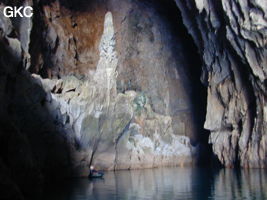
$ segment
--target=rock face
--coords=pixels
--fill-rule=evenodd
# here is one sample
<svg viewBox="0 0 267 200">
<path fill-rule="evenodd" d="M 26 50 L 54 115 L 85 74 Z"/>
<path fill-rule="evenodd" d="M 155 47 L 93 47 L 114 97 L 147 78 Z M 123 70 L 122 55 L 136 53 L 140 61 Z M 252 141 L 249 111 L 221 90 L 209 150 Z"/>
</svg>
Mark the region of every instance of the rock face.
<svg viewBox="0 0 267 200">
<path fill-rule="evenodd" d="M 177 165 L 181 166 L 196 164 L 201 144 L 199 133 L 201 129 L 196 122 L 197 117 L 193 103 L 193 88 L 187 68 L 191 67 L 189 55 L 185 53 L 186 45 L 179 35 L 174 34 L 172 28 L 163 14 L 157 13 L 162 9 L 151 2 L 127 1 L 120 2 L 111 0 L 106 2 L 94 1 L 78 7 L 67 1 L 28 1 L 14 2 L 32 6 L 36 9 L 33 19 L 7 19 L 0 13 L 1 42 L 0 55 L 1 78 L 0 95 L 1 108 L 0 119 L 1 126 L 0 133 L 1 151 L 0 158 L 1 178 L 8 187 L 15 191 L 18 198 L 34 196 L 28 189 L 35 187 L 36 193 L 41 188 L 42 184 L 52 178 L 58 177 L 87 175 L 89 165 L 93 164 L 102 169 L 130 169 Z M 5 1 L 1 8 L 6 5 L 13 1 Z M 7 192 L 7 196 L 14 192 Z"/>
<path fill-rule="evenodd" d="M 47 30 L 50 34 L 52 27 L 60 27 L 54 29 L 54 38 L 58 38 L 57 47 L 54 53 L 50 55 L 50 59 L 55 62 L 47 69 L 48 80 L 34 75 L 34 76 L 52 99 L 45 104 L 59 124 L 65 128 L 65 133 L 71 140 L 71 149 L 74 166 L 76 173 L 86 175 L 91 162 L 102 169 L 127 169 L 153 167 L 168 165 L 186 165 L 193 164 L 197 146 L 196 128 L 194 124 L 193 107 L 190 98 L 190 87 L 187 75 L 183 68 L 188 64 L 185 55 L 175 57 L 170 46 L 171 40 L 164 35 L 168 33 L 168 29 L 162 33 L 158 32 L 164 25 L 162 19 L 157 18 L 155 11 L 144 6 L 124 1 L 121 9 L 123 13 L 114 10 L 115 16 L 110 12 L 106 12 L 101 27 L 95 27 L 103 30 L 98 43 L 99 47 L 97 53 L 99 59 L 95 66 L 88 67 L 87 62 L 83 67 L 78 63 L 72 63 L 73 56 L 67 56 L 71 49 L 80 45 L 84 50 L 87 46 L 74 34 L 70 37 L 76 42 L 74 47 L 69 43 L 70 48 L 65 48 L 65 41 L 71 41 L 60 31 L 61 16 L 57 19 L 51 19 Z M 142 12 L 136 8 L 142 9 L 147 15 L 151 15 L 148 21 L 143 21 L 140 15 Z M 52 4 L 45 8 L 45 12 L 54 12 Z M 89 55 L 86 49 L 84 53 L 76 53 L 78 58 L 83 55 Z M 77 19 L 75 29 L 83 28 Z M 83 35 L 82 39 L 90 40 L 91 35 Z M 109 2 L 108 6 L 112 7 L 116 2 Z M 62 66 L 58 67 L 59 58 Z M 190 138 L 195 142 L 193 147 Z M 68 67 L 70 64 L 74 70 Z M 51 44 L 50 49 L 55 47 Z M 179 49 L 183 48 L 181 43 Z M 64 69 L 62 74 L 60 68 Z"/>
<path fill-rule="evenodd" d="M 78 1 L 74 3 L 67 0 L 34 1 L 26 0 L 18 1 L 6 0 L 0 2 L 0 125 L 0 180 L 5 180 L 5 186 L 11 188 L 16 197 L 29 196 L 27 188 L 38 187 L 50 177 L 78 176 L 87 174 L 89 165 L 93 164 L 102 169 L 128 169 L 175 165 L 190 165 L 195 163 L 203 146 L 207 145 L 202 127 L 210 131 L 209 141 L 212 145 L 213 150 L 223 165 L 230 167 L 237 165 L 244 167 L 266 167 L 266 124 L 267 120 L 266 95 L 267 23 L 266 19 L 267 7 L 265 1 L 227 0 L 221 1 L 207 0 L 166 1 L 110 0 Z M 35 13 L 33 18 L 4 18 L 2 11 L 5 5 L 30 5 L 34 7 Z M 197 108 L 202 106 L 199 95 L 207 95 L 206 120 L 204 124 L 198 124 L 200 117 Z M 193 72 L 202 71 L 201 81 L 207 88 L 207 93 L 201 94 L 198 89 L 200 75 Z M 38 183 L 33 186 L 24 183 L 26 176 L 30 183 Z M 188 39 L 182 38 L 186 34 L 191 34 L 190 43 Z M 194 62 L 202 57 L 202 63 Z M 183 32 L 186 26 L 188 32 Z M 193 41 L 196 47 L 192 48 Z"/>
<path fill-rule="evenodd" d="M 239 0 L 235 1 L 231 0 L 217 1 L 194 0 L 180 1 L 176 2 L 181 11 L 183 17 L 183 21 L 199 49 L 200 54 L 203 55 L 203 67 L 202 82 L 208 86 L 208 100 L 206 121 L 204 127 L 211 131 L 210 138 L 214 153 L 217 155 L 223 165 L 231 167 L 236 164 L 245 167 L 266 167 L 266 121 L 266 95 L 267 39 L 267 21 L 266 17 L 267 9 L 267 3 L 263 0 Z"/>
</svg>

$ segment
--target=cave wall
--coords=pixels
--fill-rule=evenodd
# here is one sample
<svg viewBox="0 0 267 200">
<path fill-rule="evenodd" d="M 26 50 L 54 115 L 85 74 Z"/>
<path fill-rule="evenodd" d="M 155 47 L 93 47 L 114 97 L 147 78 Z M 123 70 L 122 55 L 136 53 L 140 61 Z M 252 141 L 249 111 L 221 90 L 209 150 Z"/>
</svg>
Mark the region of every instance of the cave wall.
<svg viewBox="0 0 267 200">
<path fill-rule="evenodd" d="M 12 20 L 5 18 L 2 14 L 3 5 L 0 5 L 0 27 L 1 31 L 0 38 L 0 111 L 0 169 L 1 199 L 23 199 L 23 197 L 32 198 L 41 192 L 44 183 L 51 178 L 63 178 L 72 174 L 72 166 L 69 143 L 63 132 L 62 127 L 56 125 L 49 111 L 44 105 L 47 97 L 46 93 L 40 85 L 25 69 L 29 66 L 30 56 L 28 52 L 30 39 L 31 21 L 26 19 L 16 19 Z"/>
<path fill-rule="evenodd" d="M 266 17 L 267 9 L 267 5 L 266 1 L 256 0 L 240 0 L 236 1 L 228 0 L 219 1 L 207 0 L 191 0 L 183 1 L 175 0 L 182 14 L 184 23 L 199 49 L 199 53 L 203 56 L 202 81 L 208 88 L 208 100 L 206 120 L 204 127 L 211 132 L 209 141 L 222 164 L 229 167 L 237 166 L 248 167 L 266 167 L 266 72 L 267 50 L 266 46 L 267 32 L 267 22 Z"/>
<path fill-rule="evenodd" d="M 31 53 L 33 56 L 31 66 L 29 70 L 32 73 L 40 74 L 46 78 L 60 78 L 67 75 L 78 74 L 81 76 L 86 76 L 91 70 L 94 71 L 99 59 L 99 53 L 98 48 L 103 30 L 104 16 L 107 11 L 105 3 L 100 1 L 91 1 L 86 10 L 82 12 L 79 8 L 84 9 L 82 4 L 76 9 L 71 7 L 71 3 L 65 4 L 68 2 L 54 1 L 48 2 L 44 1 L 36 5 L 36 14 L 33 20 L 36 20 L 36 26 L 34 26 L 31 35 Z"/>
<path fill-rule="evenodd" d="M 14 175 L 19 171 L 32 171 L 32 176 L 27 180 L 42 184 L 51 178 L 58 177 L 87 175 L 89 166 L 91 162 L 101 169 L 130 169 L 176 165 L 182 166 L 195 164 L 198 157 L 200 127 L 195 123 L 197 118 L 193 104 L 193 89 L 187 67 L 191 67 L 189 54 L 185 53 L 186 43 L 172 31 L 172 26 L 164 15 L 168 11 L 152 2 L 128 1 L 97 1 L 83 2 L 80 7 L 68 1 L 21 1 L 22 4 L 32 5 L 36 11 L 33 19 L 7 19 L 0 15 L 1 39 L 1 110 L 1 123 L 6 125 L 1 129 L 1 141 L 3 145 L 1 156 L 1 166 L 6 172 L 1 175 L 15 184 L 14 188 L 20 188 L 23 194 L 31 195 L 22 186 L 27 173 L 19 178 Z M 21 154 L 30 156 L 21 163 Z M 9 137 L 13 131 L 15 137 Z M 20 137 L 22 141 L 13 140 Z M 15 151 L 22 151 L 16 155 Z"/>
<path fill-rule="evenodd" d="M 73 2 L 65 0 L 37 1 L 7 1 L 0 1 L 2 10 L 4 5 L 32 5 L 36 12 L 32 19 L 22 18 L 6 19 L 0 11 L 0 111 L 0 173 L 1 180 L 5 188 L 5 197 L 21 199 L 25 196 L 33 196 L 32 187 L 37 193 L 44 182 L 51 178 L 86 175 L 90 162 L 103 169 L 130 169 L 171 165 L 181 166 L 195 164 L 202 144 L 206 137 L 203 127 L 210 131 L 209 140 L 213 150 L 223 165 L 229 167 L 239 166 L 246 167 L 266 167 L 266 64 L 267 6 L 265 0 L 235 1 L 196 0 L 176 1 L 178 15 L 174 15 L 173 3 L 162 1 L 98 0 Z M 198 124 L 202 115 L 196 109 L 201 98 L 198 90 L 198 71 L 202 71 L 201 80 L 203 85 L 207 87 L 207 98 L 206 119 L 204 124 Z M 191 37 L 184 40 L 185 33 L 181 23 L 181 19 Z M 194 42 L 195 47 L 188 43 L 191 38 Z M 201 58 L 201 63 L 197 57 L 196 48 Z"/>
<path fill-rule="evenodd" d="M 202 132 L 197 122 L 199 117 L 195 109 L 197 97 L 194 93 L 194 84 L 199 84 L 192 76 L 193 68 L 201 69 L 202 73 L 201 78 L 202 84 L 207 87 L 207 113 L 204 128 L 210 131 L 209 142 L 222 164 L 228 167 L 238 166 L 247 167 L 266 167 L 266 65 L 266 20 L 267 6 L 265 1 L 256 0 L 246 1 L 225 1 L 199 0 L 175 1 L 182 17 L 166 18 L 168 8 L 163 1 L 131 1 L 126 0 L 86 1 L 80 0 L 75 3 L 66 0 L 36 1 L 7 1 L 0 1 L 2 10 L 4 4 L 23 5 L 32 5 L 36 12 L 32 19 L 21 18 L 7 19 L 0 13 L 0 22 L 1 112 L 1 158 L 0 163 L 2 180 L 16 179 L 10 185 L 15 182 L 22 187 L 24 176 L 14 178 L 14 174 L 23 171 L 35 172 L 28 180 L 42 183 L 44 177 L 50 175 L 62 176 L 85 175 L 91 162 L 104 169 L 127 169 L 173 165 L 185 165 L 194 163 L 199 150 L 199 144 Z M 194 62 L 181 32 L 172 30 L 176 20 L 183 21 L 202 58 L 202 63 Z M 28 155 L 22 163 L 20 155 Z M 14 191 L 20 192 L 17 187 L 13 185 Z"/>
<path fill-rule="evenodd" d="M 92 153 L 94 156 L 93 163 L 104 169 L 125 169 L 151 167 L 166 165 L 187 165 L 193 163 L 198 140 L 191 98 L 192 90 L 185 69 L 189 64 L 187 56 L 181 53 L 177 56 L 177 52 L 182 52 L 184 47 L 182 40 L 178 37 L 173 35 L 165 19 L 157 13 L 156 7 L 150 2 L 144 3 L 137 1 L 123 1 L 118 5 L 117 1 L 105 1 L 105 8 L 99 10 L 96 15 L 90 15 L 90 10 L 96 10 L 98 5 L 103 7 L 103 2 L 90 2 L 97 7 L 83 10 L 71 7 L 71 4 L 56 1 L 43 7 L 46 27 L 43 31 L 50 36 L 52 28 L 54 40 L 58 47 L 54 51 L 54 45 L 49 44 L 47 52 L 52 52 L 47 60 L 52 62 L 49 68 L 42 66 L 51 76 L 43 76 L 43 78 L 52 78 L 52 81 L 39 79 L 48 93 L 52 91 L 52 100 L 56 102 L 56 110 L 59 110 L 58 115 L 59 123 L 66 127 L 68 135 L 72 135 L 75 145 L 74 158 L 78 171 L 85 172 L 84 168 L 88 168 Z M 84 55 L 76 50 L 76 53 L 68 54 L 74 49 L 79 46 L 85 49 L 89 47 L 83 40 L 96 41 L 97 49 L 92 49 L 93 54 L 97 55 L 97 62 L 91 63 L 92 59 L 83 65 L 71 61 Z M 95 34 L 77 34 L 73 29 L 82 29 L 86 27 Z M 74 27 L 72 27 L 61 18 L 73 19 Z M 84 16 L 88 17 L 93 24 L 84 21 Z M 61 29 L 65 26 L 71 27 L 63 33 Z M 75 20 L 73 16 L 80 16 L 83 21 Z M 53 15 L 58 17 L 46 19 Z M 64 61 L 58 64 L 61 58 Z M 68 42 L 72 40 L 76 43 Z M 85 51 L 85 56 L 89 53 Z M 36 65 L 32 65 L 33 70 Z"/>
</svg>

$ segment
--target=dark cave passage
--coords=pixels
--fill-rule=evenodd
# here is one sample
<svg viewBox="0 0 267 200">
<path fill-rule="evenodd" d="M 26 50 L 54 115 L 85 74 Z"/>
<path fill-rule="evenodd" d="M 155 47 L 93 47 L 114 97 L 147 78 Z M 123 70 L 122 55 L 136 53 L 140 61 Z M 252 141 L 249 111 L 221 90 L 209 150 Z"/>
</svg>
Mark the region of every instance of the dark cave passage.
<svg viewBox="0 0 267 200">
<path fill-rule="evenodd" d="M 183 23 L 181 13 L 176 4 L 174 0 L 161 0 L 157 1 L 151 0 L 147 0 L 145 1 L 141 1 L 147 4 L 147 6 L 155 6 L 159 15 L 165 19 L 171 29 L 171 32 L 174 37 L 174 43 L 176 42 L 175 37 L 177 38 L 177 41 L 181 41 L 183 48 L 183 52 L 182 52 L 185 56 L 189 63 L 185 68 L 186 73 L 192 86 L 192 90 L 190 96 L 193 103 L 194 111 L 195 116 L 194 117 L 195 122 L 197 125 L 197 139 L 200 145 L 198 164 L 201 166 L 209 166 L 214 161 L 217 166 L 217 158 L 213 154 L 211 144 L 208 144 L 209 136 L 209 131 L 204 128 L 204 124 L 206 115 L 207 101 L 207 87 L 201 81 L 203 62 L 202 57 L 199 50 L 195 44 L 192 37 L 189 35 L 188 31 Z"/>
</svg>

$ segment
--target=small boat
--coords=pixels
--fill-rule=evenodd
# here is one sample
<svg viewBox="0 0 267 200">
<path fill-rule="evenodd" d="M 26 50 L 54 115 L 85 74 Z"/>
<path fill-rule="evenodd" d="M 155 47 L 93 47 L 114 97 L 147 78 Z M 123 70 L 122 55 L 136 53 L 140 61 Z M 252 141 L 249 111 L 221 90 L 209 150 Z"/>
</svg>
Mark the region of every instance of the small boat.
<svg viewBox="0 0 267 200">
<path fill-rule="evenodd" d="M 104 175 L 104 173 L 100 171 L 95 171 L 91 173 L 89 173 L 88 178 L 102 178 Z"/>
</svg>

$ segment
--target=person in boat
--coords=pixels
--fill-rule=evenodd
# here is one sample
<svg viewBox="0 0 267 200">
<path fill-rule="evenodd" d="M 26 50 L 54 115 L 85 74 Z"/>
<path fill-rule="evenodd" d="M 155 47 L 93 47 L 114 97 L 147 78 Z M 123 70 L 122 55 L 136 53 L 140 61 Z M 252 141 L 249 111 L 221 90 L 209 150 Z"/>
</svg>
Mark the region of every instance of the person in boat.
<svg viewBox="0 0 267 200">
<path fill-rule="evenodd" d="M 104 173 L 97 170 L 95 170 L 94 166 L 90 166 L 89 177 L 92 177 L 90 178 L 95 177 L 101 177 L 105 174 Z"/>
<path fill-rule="evenodd" d="M 92 174 L 97 173 L 97 170 L 94 169 L 94 166 L 90 166 L 89 176 L 90 175 L 94 175 Z"/>
</svg>

